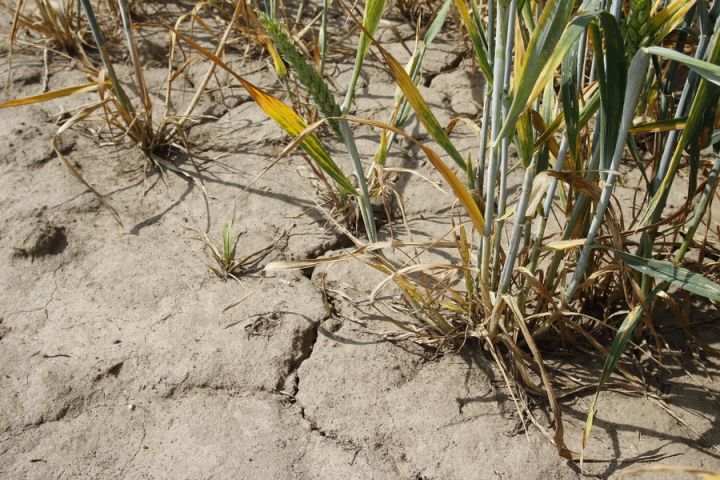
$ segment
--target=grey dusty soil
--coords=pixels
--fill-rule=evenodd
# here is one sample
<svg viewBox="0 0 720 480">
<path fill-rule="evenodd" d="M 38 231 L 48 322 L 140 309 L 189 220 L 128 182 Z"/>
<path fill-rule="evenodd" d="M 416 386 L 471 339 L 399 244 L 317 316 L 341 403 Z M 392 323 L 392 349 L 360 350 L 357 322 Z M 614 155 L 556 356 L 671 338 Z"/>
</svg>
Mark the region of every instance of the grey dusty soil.
<svg viewBox="0 0 720 480">
<path fill-rule="evenodd" d="M 479 350 L 437 356 L 408 341 L 390 344 L 383 335 L 396 330 L 384 315 L 367 304 L 368 294 L 382 278 L 359 262 L 320 267 L 311 272 L 259 275 L 269 260 L 312 258 L 341 252 L 350 244 L 322 212 L 312 174 L 300 157 L 293 156 L 256 179 L 289 141 L 236 87 L 203 99 L 198 110 L 206 116 L 189 131 L 195 160 L 173 159 L 188 175 L 143 173 L 143 159 L 132 146 L 112 146 L 96 135 L 100 120 L 82 124 L 62 136 L 62 151 L 119 212 L 122 228 L 92 194 L 65 170 L 49 146 L 60 120 L 95 98 L 92 93 L 0 113 L 0 478 L 334 479 L 338 478 L 439 479 L 581 478 L 577 467 L 560 458 L 550 440 L 534 425 L 524 430 L 499 373 Z M 682 360 L 687 369 L 647 370 L 663 379 L 662 397 L 672 406 L 671 415 L 650 398 L 610 391 L 603 394 L 587 457 L 603 461 L 586 464 L 586 473 L 605 479 L 631 465 L 668 464 L 720 470 L 720 364 L 703 357 L 704 370 L 689 354 Z M 443 126 L 457 116 L 475 117 L 481 97 L 478 75 L 459 41 L 447 39 L 429 50 L 423 90 Z M 449 229 L 450 196 L 417 176 L 401 175 L 398 181 L 413 239 L 434 238 Z M 204 231 L 219 245 L 223 226 L 235 212 L 238 257 L 274 245 L 269 254 L 236 281 L 224 281 L 210 272 L 211 256 L 197 237 Z M 372 56 L 358 90 L 355 114 L 384 120 L 395 91 L 381 63 Z M 5 98 L 39 93 L 45 76 L 41 52 L 23 47 L 14 56 L 13 81 Z M 563 398 L 567 446 L 577 451 L 590 396 Z M 84 75 L 68 62 L 52 56 L 47 82 L 51 89 L 84 82 Z M 441 180 L 414 149 L 403 143 L 390 160 L 392 166 L 411 167 L 439 185 Z M 279 91 L 265 61 L 248 60 L 241 68 L 256 84 Z M 474 133 L 460 123 L 453 136 L 464 155 L 478 147 Z M 337 54 L 332 78 L 342 91 L 349 77 L 349 56 Z M 377 133 L 358 127 L 358 143 L 366 161 L 375 152 Z M 384 22 L 382 40 L 403 62 L 408 55 Z M 148 81 L 160 92 L 165 71 L 161 63 L 148 65 Z M 540 400 L 534 408 L 541 427 L 553 431 L 545 405 Z M 199 63 L 191 69 L 190 81 L 199 79 L 206 66 Z M 7 79 L 7 49 L 0 60 L 0 78 Z M 412 31 L 400 23 L 397 27 L 411 47 Z M 718 331 L 708 330 L 708 342 L 720 346 Z M 407 129 L 422 138 L 422 128 L 413 120 Z M 2 35 L 8 32 L 8 17 L 2 17 Z M 692 317 L 716 316 L 714 309 Z M 334 154 L 348 165 L 340 148 Z"/>
</svg>

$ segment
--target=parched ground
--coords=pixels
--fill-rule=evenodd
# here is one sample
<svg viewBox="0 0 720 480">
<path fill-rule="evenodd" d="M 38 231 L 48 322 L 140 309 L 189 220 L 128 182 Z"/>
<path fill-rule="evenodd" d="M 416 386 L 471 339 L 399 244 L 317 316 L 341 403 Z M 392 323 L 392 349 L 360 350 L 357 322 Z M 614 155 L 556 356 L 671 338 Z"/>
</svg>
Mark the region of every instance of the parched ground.
<svg viewBox="0 0 720 480">
<path fill-rule="evenodd" d="M 360 263 L 345 263 L 301 273 L 258 274 L 261 267 L 271 260 L 319 257 L 350 246 L 321 213 L 308 167 L 294 156 L 257 179 L 288 141 L 239 89 L 204 100 L 199 109 L 209 117 L 190 130 L 196 159 L 178 159 L 176 164 L 191 176 L 143 174 L 143 160 L 133 148 L 99 143 L 89 123 L 64 135 L 62 150 L 86 179 L 104 193 L 123 219 L 121 228 L 88 190 L 65 170 L 50 148 L 50 139 L 67 113 L 93 100 L 93 94 L 2 112 L 0 124 L 0 478 L 155 478 L 442 479 L 581 478 L 578 468 L 559 458 L 551 441 L 532 425 L 525 434 L 501 377 L 482 355 L 434 355 L 409 342 L 386 342 L 381 335 L 393 329 L 385 317 L 367 306 L 367 294 L 382 279 Z M 673 409 L 668 413 L 653 398 L 607 391 L 603 396 L 588 452 L 587 473 L 604 479 L 629 466 L 665 464 L 720 470 L 720 362 L 711 358 L 694 359 L 688 350 L 686 369 L 663 370 L 664 398 Z M 430 50 L 423 90 L 444 125 L 457 115 L 477 116 L 480 87 L 460 42 L 445 42 Z M 397 184 L 405 200 L 409 227 L 415 237 L 435 236 L 447 230 L 451 198 L 418 177 L 404 178 Z M 203 243 L 195 239 L 204 232 L 219 243 L 223 225 L 234 216 L 240 257 L 274 244 L 274 248 L 238 282 L 221 280 L 209 271 L 212 260 Z M 381 64 L 372 58 L 358 92 L 357 113 L 384 120 L 395 91 Z M 42 56 L 25 49 L 15 55 L 10 97 L 38 93 L 45 78 Z M 577 451 L 589 397 L 581 395 L 563 400 L 568 446 Z M 391 160 L 394 166 L 412 167 L 434 181 L 441 181 L 414 150 L 405 144 Z M 47 79 L 50 89 L 83 82 L 83 75 L 66 63 L 52 64 Z M 242 68 L 259 85 L 274 85 L 264 62 L 250 62 Z M 365 159 L 374 153 L 377 137 L 370 130 L 356 130 Z M 460 127 L 453 135 L 464 153 L 478 147 L 473 133 Z M 336 84 L 345 85 L 351 64 L 341 62 L 333 73 Z M 387 33 L 387 48 L 404 59 L 402 44 Z M 149 82 L 161 86 L 164 68 L 148 68 Z M 552 431 L 549 417 L 538 409 L 540 425 Z M 7 78 L 7 51 L 0 61 L 0 78 Z M 706 339 L 720 346 L 718 331 L 708 329 Z"/>
</svg>

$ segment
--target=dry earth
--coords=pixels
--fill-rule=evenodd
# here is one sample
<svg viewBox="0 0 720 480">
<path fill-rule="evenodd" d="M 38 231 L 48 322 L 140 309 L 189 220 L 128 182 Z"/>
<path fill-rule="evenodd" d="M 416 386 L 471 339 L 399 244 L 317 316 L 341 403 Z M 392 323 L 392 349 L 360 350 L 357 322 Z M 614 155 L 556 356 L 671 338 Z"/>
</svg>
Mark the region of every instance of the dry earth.
<svg viewBox="0 0 720 480">
<path fill-rule="evenodd" d="M 288 140 L 238 89 L 205 100 L 200 109 L 212 118 L 190 130 L 198 169 L 185 159 L 176 162 L 196 180 L 169 173 L 165 181 L 153 171 L 144 179 L 140 155 L 132 147 L 101 145 L 86 125 L 63 136 L 63 152 L 118 210 L 125 225 L 120 228 L 92 194 L 62 167 L 49 145 L 60 119 L 93 99 L 93 94 L 2 112 L 0 126 L 0 477 L 5 479 L 94 478 L 231 478 L 566 479 L 582 477 L 576 466 L 559 458 L 552 443 L 534 426 L 525 435 L 501 378 L 483 356 L 433 355 L 410 343 L 390 344 L 380 336 L 389 329 L 387 320 L 366 305 L 367 293 L 382 279 L 357 262 L 304 273 L 272 274 L 262 282 L 258 269 L 270 260 L 315 257 L 349 246 L 320 213 L 307 167 L 295 156 L 253 183 Z M 607 391 L 603 398 L 587 456 L 605 461 L 587 464 L 587 473 L 604 479 L 642 461 L 720 470 L 720 367 L 716 359 L 703 358 L 703 370 L 688 351 L 685 367 L 662 372 L 665 400 L 673 407 L 674 417 L 650 399 Z M 443 125 L 456 115 L 476 116 L 480 89 L 461 43 L 450 41 L 432 47 L 424 90 Z M 279 241 L 273 251 L 238 281 L 224 282 L 210 272 L 208 251 L 194 237 L 205 231 L 215 241 L 236 207 L 240 257 Z M 399 184 L 406 203 L 409 226 L 416 237 L 437 235 L 447 229 L 450 198 L 416 177 L 403 178 Z M 395 92 L 381 64 L 372 57 L 358 94 L 356 113 L 381 119 Z M 39 92 L 45 74 L 40 53 L 24 48 L 15 55 L 11 98 Z M 581 395 L 564 401 L 568 445 L 576 451 L 589 398 Z M 49 88 L 81 83 L 84 76 L 65 61 L 50 64 Z M 413 149 L 405 145 L 391 161 L 440 180 Z M 263 61 L 244 65 L 252 80 L 269 88 L 275 84 Z M 358 129 L 362 153 L 372 155 L 378 138 L 372 131 Z M 464 153 L 476 147 L 476 138 L 465 128 L 453 134 Z M 384 39 L 390 51 L 405 59 L 401 44 L 386 30 Z M 350 64 L 340 63 L 333 75 L 337 85 L 346 85 Z M 148 68 L 149 81 L 159 89 L 165 70 Z M 0 61 L 0 78 L 7 79 L 7 50 Z M 223 309 L 249 292 L 255 292 L 232 310 Z M 720 345 L 718 330 L 707 330 L 708 339 Z M 550 428 L 548 416 L 540 405 L 539 420 Z M 408 130 L 423 135 L 415 124 Z"/>
</svg>

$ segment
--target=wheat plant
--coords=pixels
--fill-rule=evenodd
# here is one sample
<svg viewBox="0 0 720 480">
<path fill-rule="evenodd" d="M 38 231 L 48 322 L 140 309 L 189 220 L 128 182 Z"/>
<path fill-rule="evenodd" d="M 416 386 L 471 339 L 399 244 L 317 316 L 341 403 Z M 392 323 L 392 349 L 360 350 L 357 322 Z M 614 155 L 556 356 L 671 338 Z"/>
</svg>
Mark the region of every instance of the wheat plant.
<svg viewBox="0 0 720 480">
<path fill-rule="evenodd" d="M 393 136 L 408 136 L 400 129 L 407 104 L 445 156 L 418 142 L 421 151 L 448 183 L 465 212 L 454 219 L 450 240 L 428 243 L 427 249 L 451 249 L 457 261 L 446 264 L 391 261 L 385 251 L 404 248 L 400 243 L 361 245 L 351 255 L 388 274 L 388 280 L 398 285 L 418 325 L 405 325 L 413 334 L 433 343 L 465 345 L 470 336 L 489 349 L 510 384 L 514 397 L 540 393 L 547 398 L 554 415 L 554 441 L 561 456 L 582 461 L 601 388 L 607 383 L 633 336 L 657 335 L 653 326 L 657 304 L 673 300 L 664 293 L 678 288 L 714 301 L 720 300 L 720 286 L 683 261 L 689 251 L 699 248 L 696 237 L 715 195 L 720 161 L 710 147 L 718 148 L 715 131 L 720 67 L 720 2 L 687 1 L 577 1 L 454 0 L 453 5 L 473 48 L 473 56 L 486 84 L 476 164 L 463 158 L 417 88 L 417 69 L 403 67 L 373 36 L 367 17 L 356 21 L 387 66 L 400 91 L 387 124 L 357 120 L 383 130 L 377 161 L 383 165 Z M 550 374 L 542 353 L 545 347 L 559 344 L 590 346 L 605 362 L 590 410 L 581 448 L 572 450 L 565 444 L 559 398 L 582 387 Z M 616 197 L 622 167 L 629 165 L 641 175 L 636 197 L 641 199 L 628 214 Z M 667 198 L 683 168 L 690 174 L 686 202 L 673 212 L 667 206 Z M 515 167 L 523 172 L 519 198 L 510 200 L 509 175 Z M 430 27 L 425 38 L 433 38 L 442 21 Z M 335 107 L 324 115 L 336 117 Z M 272 268 L 290 267 L 279 263 Z"/>
</svg>

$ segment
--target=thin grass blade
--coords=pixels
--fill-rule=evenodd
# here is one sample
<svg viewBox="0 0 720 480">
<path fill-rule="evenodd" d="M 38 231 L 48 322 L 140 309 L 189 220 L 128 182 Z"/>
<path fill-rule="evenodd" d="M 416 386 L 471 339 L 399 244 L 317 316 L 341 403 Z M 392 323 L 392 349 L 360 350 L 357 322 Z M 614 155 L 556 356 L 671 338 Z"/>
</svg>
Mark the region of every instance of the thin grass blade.
<svg viewBox="0 0 720 480">
<path fill-rule="evenodd" d="M 366 0 L 362 23 L 363 28 L 361 33 L 358 47 L 356 52 L 356 56 L 351 79 L 346 96 L 341 108 L 343 114 L 346 114 L 350 108 L 354 94 L 357 81 L 360 75 L 365 56 L 370 45 L 372 36 L 374 35 L 380 22 L 385 5 L 385 0 Z"/>
<path fill-rule="evenodd" d="M 6 108 L 22 106 L 49 101 L 59 98 L 89 92 L 96 90 L 101 86 L 110 86 L 111 82 L 93 82 L 86 84 L 66 87 L 51 91 L 36 95 L 24 97 L 22 98 L 0 103 L 0 108 Z"/>
<path fill-rule="evenodd" d="M 668 285 L 685 290 L 691 293 L 716 301 L 720 301 L 720 285 L 699 273 L 680 267 L 670 262 L 641 257 L 625 252 L 613 250 L 623 262 L 625 266 L 663 282 L 667 282 Z"/>
<path fill-rule="evenodd" d="M 674 50 L 662 47 L 653 46 L 643 48 L 648 54 L 657 55 L 679 62 L 687 66 L 709 82 L 713 83 L 720 86 L 720 66 L 714 64 L 703 60 L 699 60 Z"/>
<path fill-rule="evenodd" d="M 441 126 L 412 80 L 400 63 L 388 52 L 377 43 L 374 43 L 384 58 L 389 68 L 391 74 L 400 88 L 415 112 L 418 118 L 432 137 L 448 154 L 463 171 L 467 171 L 467 167 L 466 163 Z"/>
<path fill-rule="evenodd" d="M 633 332 L 643 315 L 644 311 L 641 306 L 636 306 L 629 313 L 619 328 L 613 340 L 601 374 L 595 394 L 591 402 L 582 436 L 580 455 L 580 466 L 583 467 L 585 449 L 587 445 L 594 420 L 595 415 L 600 393 L 613 371 L 619 361 L 623 351 L 630 339 Z"/>
</svg>

